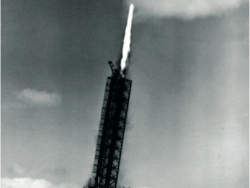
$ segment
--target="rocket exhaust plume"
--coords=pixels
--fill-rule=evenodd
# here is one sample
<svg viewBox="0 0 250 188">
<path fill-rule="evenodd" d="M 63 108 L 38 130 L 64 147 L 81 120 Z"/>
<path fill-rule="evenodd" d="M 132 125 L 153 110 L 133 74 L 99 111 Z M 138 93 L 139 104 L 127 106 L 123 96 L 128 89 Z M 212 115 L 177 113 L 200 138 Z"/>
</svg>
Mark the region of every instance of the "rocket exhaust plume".
<svg viewBox="0 0 250 188">
<path fill-rule="evenodd" d="M 129 12 L 128 16 L 127 23 L 125 31 L 125 34 L 123 42 L 122 56 L 121 63 L 121 72 L 123 72 L 123 71 L 126 67 L 126 62 L 128 55 L 130 51 L 131 35 L 132 22 L 133 16 L 134 5 L 132 4 L 130 4 Z"/>
</svg>

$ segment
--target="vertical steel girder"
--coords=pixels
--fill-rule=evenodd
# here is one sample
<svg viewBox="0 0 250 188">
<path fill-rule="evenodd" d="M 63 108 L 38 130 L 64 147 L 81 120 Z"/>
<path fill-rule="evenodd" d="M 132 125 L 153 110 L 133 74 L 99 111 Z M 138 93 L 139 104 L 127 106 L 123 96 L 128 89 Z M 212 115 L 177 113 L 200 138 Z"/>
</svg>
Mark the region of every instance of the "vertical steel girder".
<svg viewBox="0 0 250 188">
<path fill-rule="evenodd" d="M 101 120 L 99 128 L 94 164 L 92 173 L 92 177 L 89 179 L 88 184 L 85 188 L 116 188 L 117 184 L 120 163 L 122 151 L 123 141 L 126 123 L 126 120 L 129 102 L 132 81 L 113 74 L 113 76 L 107 78 L 106 84 L 103 104 L 101 116 Z"/>
</svg>

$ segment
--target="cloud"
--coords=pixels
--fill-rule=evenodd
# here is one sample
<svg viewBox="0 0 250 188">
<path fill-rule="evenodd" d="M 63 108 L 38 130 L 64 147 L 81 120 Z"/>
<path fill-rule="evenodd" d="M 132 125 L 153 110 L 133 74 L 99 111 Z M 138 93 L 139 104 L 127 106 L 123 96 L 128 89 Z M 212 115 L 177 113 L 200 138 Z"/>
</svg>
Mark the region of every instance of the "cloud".
<svg viewBox="0 0 250 188">
<path fill-rule="evenodd" d="M 62 167 L 55 167 L 57 168 L 53 168 L 45 169 L 44 168 L 43 173 L 47 173 L 51 175 L 62 177 L 64 177 L 68 175 L 68 170 L 66 168 Z"/>
<path fill-rule="evenodd" d="M 136 11 L 135 13 L 137 17 L 141 19 L 147 17 L 175 17 L 185 19 L 192 19 L 198 17 L 204 17 L 212 15 L 219 15 L 231 9 L 238 8 L 241 4 L 249 2 L 246 0 L 128 0 L 124 1 L 129 5 L 130 3 L 134 3 Z"/>
<path fill-rule="evenodd" d="M 20 166 L 17 164 L 15 164 L 13 168 L 13 170 L 15 174 L 20 175 L 24 174 L 25 170 Z"/>
<path fill-rule="evenodd" d="M 78 186 L 77 185 L 68 183 L 64 183 L 59 185 L 54 185 L 50 182 L 46 180 L 42 179 L 34 179 L 30 178 L 26 177 L 28 178 L 2 178 L 1 181 L 1 187 L 4 188 L 78 188 Z"/>
<path fill-rule="evenodd" d="M 23 176 L 26 172 L 26 171 L 23 167 L 18 164 L 16 164 L 12 166 L 7 168 L 8 175 L 9 174 L 16 176 Z"/>
<path fill-rule="evenodd" d="M 60 104 L 61 102 L 61 96 L 55 93 L 48 93 L 45 91 L 37 91 L 33 89 L 25 89 L 22 91 L 17 93 L 17 99 L 18 99 L 28 104 L 44 106 L 56 106 Z"/>
</svg>

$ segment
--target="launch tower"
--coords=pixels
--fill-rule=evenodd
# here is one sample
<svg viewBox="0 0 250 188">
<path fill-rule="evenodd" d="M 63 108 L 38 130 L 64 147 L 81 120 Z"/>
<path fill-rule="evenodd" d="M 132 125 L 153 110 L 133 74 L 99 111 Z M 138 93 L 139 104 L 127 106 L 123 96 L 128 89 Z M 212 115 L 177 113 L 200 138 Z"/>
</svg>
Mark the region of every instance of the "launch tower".
<svg viewBox="0 0 250 188">
<path fill-rule="evenodd" d="M 129 102 L 131 89 L 132 81 L 127 79 L 122 75 L 118 69 L 116 69 L 111 61 L 109 61 L 110 66 L 112 71 L 112 76 L 108 77 L 107 78 L 102 109 L 101 118 L 98 135 L 95 155 L 92 176 L 89 180 L 87 185 L 83 188 L 116 188 L 117 184 L 120 163 L 122 151 L 123 141 L 126 123 L 126 120 Z"/>
</svg>

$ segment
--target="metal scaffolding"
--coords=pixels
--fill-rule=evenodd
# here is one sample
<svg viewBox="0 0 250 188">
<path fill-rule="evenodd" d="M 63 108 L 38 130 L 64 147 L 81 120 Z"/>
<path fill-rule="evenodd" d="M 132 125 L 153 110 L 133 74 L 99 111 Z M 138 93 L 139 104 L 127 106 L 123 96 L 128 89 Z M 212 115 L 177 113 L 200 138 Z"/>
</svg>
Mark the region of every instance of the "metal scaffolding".
<svg viewBox="0 0 250 188">
<path fill-rule="evenodd" d="M 129 103 L 132 81 L 125 78 L 120 74 L 119 70 L 115 69 L 112 63 L 113 62 L 109 62 L 112 72 L 112 76 L 107 78 L 106 84 L 103 104 L 97 142 L 96 150 L 92 175 L 88 182 L 88 185 L 83 188 L 116 188 L 117 184 L 120 163 L 122 151 L 123 141 L 126 123 L 127 112 Z"/>
</svg>

